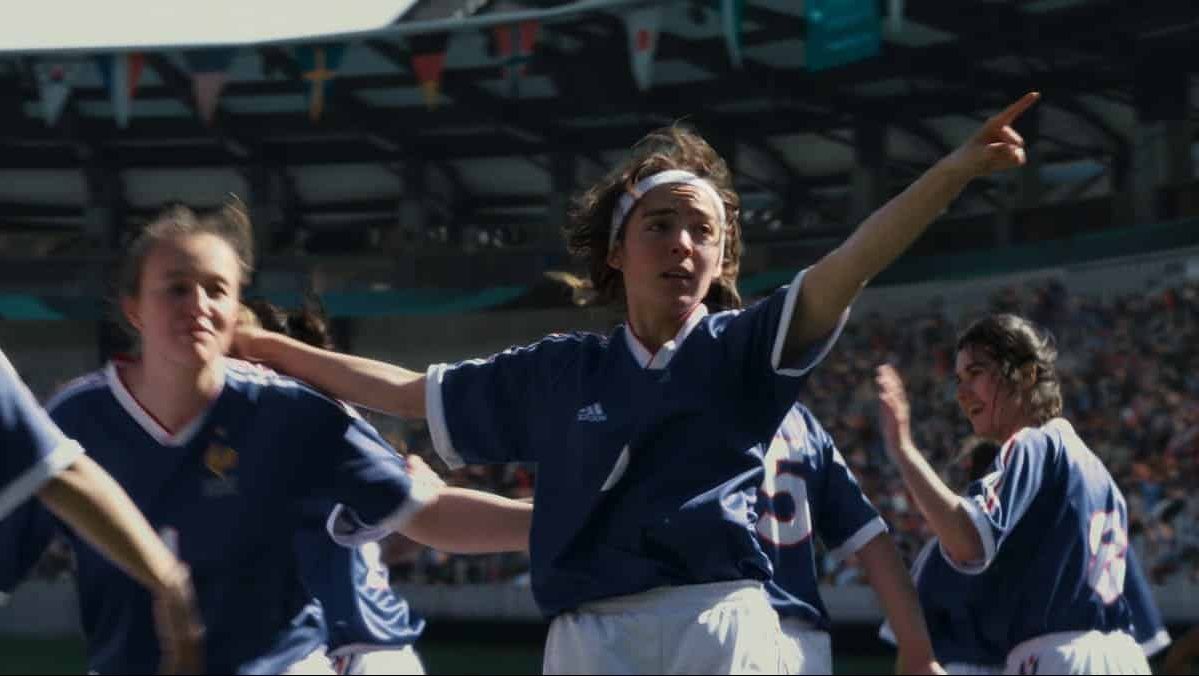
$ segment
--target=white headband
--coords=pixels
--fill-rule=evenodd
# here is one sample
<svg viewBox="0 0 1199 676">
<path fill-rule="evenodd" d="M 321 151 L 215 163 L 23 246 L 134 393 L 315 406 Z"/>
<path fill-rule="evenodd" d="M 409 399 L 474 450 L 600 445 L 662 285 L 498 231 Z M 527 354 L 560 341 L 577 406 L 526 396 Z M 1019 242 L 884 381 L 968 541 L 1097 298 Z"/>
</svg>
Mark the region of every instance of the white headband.
<svg viewBox="0 0 1199 676">
<path fill-rule="evenodd" d="M 639 200 L 652 189 L 666 184 L 685 184 L 694 187 L 709 197 L 714 204 L 717 216 L 720 244 L 723 245 L 726 227 L 726 214 L 723 200 L 710 182 L 685 170 L 668 170 L 651 175 L 641 180 L 629 191 L 621 195 L 613 211 L 609 236 L 609 251 L 613 248 L 625 220 Z"/>
</svg>

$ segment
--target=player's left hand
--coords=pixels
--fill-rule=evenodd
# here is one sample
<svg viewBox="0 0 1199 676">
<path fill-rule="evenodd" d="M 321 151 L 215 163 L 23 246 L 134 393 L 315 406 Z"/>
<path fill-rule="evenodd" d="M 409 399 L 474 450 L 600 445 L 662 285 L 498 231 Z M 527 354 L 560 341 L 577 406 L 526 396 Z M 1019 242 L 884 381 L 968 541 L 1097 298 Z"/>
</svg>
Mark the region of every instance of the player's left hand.
<svg viewBox="0 0 1199 676">
<path fill-rule="evenodd" d="M 1011 126 L 1020 116 L 1039 100 L 1040 94 L 1036 92 L 1029 92 L 996 115 L 990 118 L 969 138 L 942 161 L 968 178 L 974 178 L 1021 166 L 1026 162 L 1025 140 Z"/>
<path fill-rule="evenodd" d="M 887 450 L 893 459 L 897 459 L 900 454 L 915 448 L 911 435 L 910 422 L 910 407 L 903 382 L 895 368 L 888 363 L 878 367 L 876 374 L 876 382 L 880 404 L 880 426 Z"/>
<path fill-rule="evenodd" d="M 265 332 L 265 329 L 252 325 L 239 322 L 235 328 L 231 345 L 229 351 L 229 356 L 246 361 L 256 361 L 253 349 L 253 345 L 256 338 Z"/>
</svg>

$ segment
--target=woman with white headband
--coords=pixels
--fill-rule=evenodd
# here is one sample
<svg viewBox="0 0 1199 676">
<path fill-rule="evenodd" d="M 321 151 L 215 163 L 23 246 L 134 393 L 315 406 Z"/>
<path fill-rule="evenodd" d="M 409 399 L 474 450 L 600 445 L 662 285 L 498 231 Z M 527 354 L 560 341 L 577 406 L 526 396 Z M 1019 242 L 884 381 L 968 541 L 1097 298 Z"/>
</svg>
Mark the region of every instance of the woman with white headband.
<svg viewBox="0 0 1199 676">
<path fill-rule="evenodd" d="M 376 361 L 317 350 L 281 336 L 248 329 L 237 337 L 239 351 L 313 383 L 336 396 L 406 418 L 428 418 L 436 450 L 449 464 L 534 462 L 538 464 L 531 543 L 533 593 L 544 615 L 553 619 L 545 652 L 546 673 L 788 673 L 799 659 L 780 637 L 779 622 L 762 587 L 772 567 L 755 535 L 753 508 L 763 476 L 763 452 L 800 393 L 805 376 L 827 353 L 844 323 L 849 304 L 866 282 L 899 256 L 974 178 L 1023 164 L 1023 139 L 1008 125 L 1039 98 L 1031 93 L 985 123 L 977 133 L 865 221 L 850 238 L 774 294 L 742 311 L 709 313 L 704 299 L 735 297 L 740 254 L 739 201 L 727 166 L 702 138 L 676 128 L 652 133 L 635 148 L 632 157 L 577 200 L 568 231 L 570 251 L 587 259 L 595 288 L 604 298 L 625 302 L 628 320 L 610 335 L 560 334 L 480 360 L 431 365 L 423 374 Z M 938 671 L 924 635 L 925 654 L 905 655 L 905 671 Z"/>
</svg>

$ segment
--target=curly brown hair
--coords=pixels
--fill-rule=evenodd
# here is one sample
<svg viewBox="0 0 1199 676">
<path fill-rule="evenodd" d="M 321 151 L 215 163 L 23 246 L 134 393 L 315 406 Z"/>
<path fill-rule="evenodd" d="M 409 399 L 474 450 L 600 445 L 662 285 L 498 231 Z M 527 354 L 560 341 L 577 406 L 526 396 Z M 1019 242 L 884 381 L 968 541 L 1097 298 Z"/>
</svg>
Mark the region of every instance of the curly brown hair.
<svg viewBox="0 0 1199 676">
<path fill-rule="evenodd" d="M 669 170 L 685 170 L 709 181 L 723 200 L 726 214 L 724 248 L 720 273 L 713 281 L 705 302 L 721 309 L 741 307 L 741 298 L 736 285 L 741 255 L 740 198 L 734 188 L 729 167 L 710 145 L 694 131 L 679 125 L 653 130 L 635 144 L 630 158 L 572 201 L 565 233 L 570 253 L 586 262 L 594 288 L 601 302 L 623 302 L 625 298 L 622 273 L 608 265 L 609 241 L 612 214 L 619 198 L 641 180 L 653 174 Z"/>
<path fill-rule="evenodd" d="M 1003 377 L 1018 392 L 1028 391 L 1027 410 L 1039 426 L 1062 414 L 1063 407 L 1059 377 L 1056 370 L 1057 351 L 1055 338 L 1049 331 L 1020 316 L 1005 313 L 990 315 L 974 322 L 959 335 L 956 345 L 957 352 L 972 346 L 984 350 L 997 364 Z M 1023 368 L 1030 364 L 1034 366 L 1031 382 L 1021 382 Z"/>
</svg>

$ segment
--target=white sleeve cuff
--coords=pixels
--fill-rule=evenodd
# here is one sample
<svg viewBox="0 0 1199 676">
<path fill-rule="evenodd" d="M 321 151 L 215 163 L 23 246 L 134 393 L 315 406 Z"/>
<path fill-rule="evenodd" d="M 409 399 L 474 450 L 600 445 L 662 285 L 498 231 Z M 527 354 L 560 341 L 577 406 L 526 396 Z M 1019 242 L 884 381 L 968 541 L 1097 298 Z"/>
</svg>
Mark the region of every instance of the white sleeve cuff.
<svg viewBox="0 0 1199 676">
<path fill-rule="evenodd" d="M 878 633 L 878 637 L 883 641 L 893 646 L 898 646 L 898 641 L 888 620 L 884 622 L 880 627 Z"/>
<path fill-rule="evenodd" d="M 771 364 L 774 371 L 780 375 L 795 377 L 802 376 L 819 364 L 831 350 L 842 332 L 849 316 L 849 307 L 844 310 L 834 328 L 821 344 L 815 345 L 811 348 L 804 347 L 803 354 L 816 353 L 810 359 L 787 368 L 780 367 L 783 351 L 793 319 L 798 296 L 808 269 L 807 267 L 796 274 L 787 292 L 771 355 Z"/>
<path fill-rule="evenodd" d="M 1150 658 L 1165 649 L 1171 644 L 1172 640 L 1167 630 L 1163 628 L 1159 632 L 1149 639 L 1141 643 L 1140 645 L 1146 657 Z"/>
<path fill-rule="evenodd" d="M 329 515 L 326 526 L 329 535 L 337 544 L 348 547 L 354 547 L 381 539 L 394 532 L 398 532 L 418 513 L 428 506 L 435 502 L 440 493 L 440 487 L 428 482 L 413 480 L 411 484 L 409 495 L 395 512 L 381 520 L 376 524 L 362 524 L 353 513 L 353 510 L 342 504 L 337 504 Z"/>
<path fill-rule="evenodd" d="M 452 470 L 462 467 L 465 463 L 454 447 L 451 439 L 446 420 L 442 390 L 442 379 L 449 366 L 443 363 L 429 365 L 426 374 L 426 391 L 425 395 L 426 417 L 435 451 Z"/>
<path fill-rule="evenodd" d="M 41 489 L 44 484 L 68 467 L 85 451 L 75 440 L 63 438 L 57 447 L 18 477 L 0 490 L 0 519 L 5 517 Z"/>
<path fill-rule="evenodd" d="M 939 546 L 943 557 L 948 564 L 958 572 L 969 575 L 976 575 L 985 571 L 993 560 L 996 552 L 996 547 L 989 518 L 974 501 L 963 496 L 960 500 L 979 535 L 983 545 L 984 557 L 981 561 L 963 563 L 955 560 L 945 548 L 942 541 Z"/>
<path fill-rule="evenodd" d="M 854 534 L 838 547 L 828 553 L 835 561 L 839 562 L 855 553 L 879 535 L 887 532 L 887 527 L 881 517 L 875 517 L 864 525 Z"/>
</svg>

